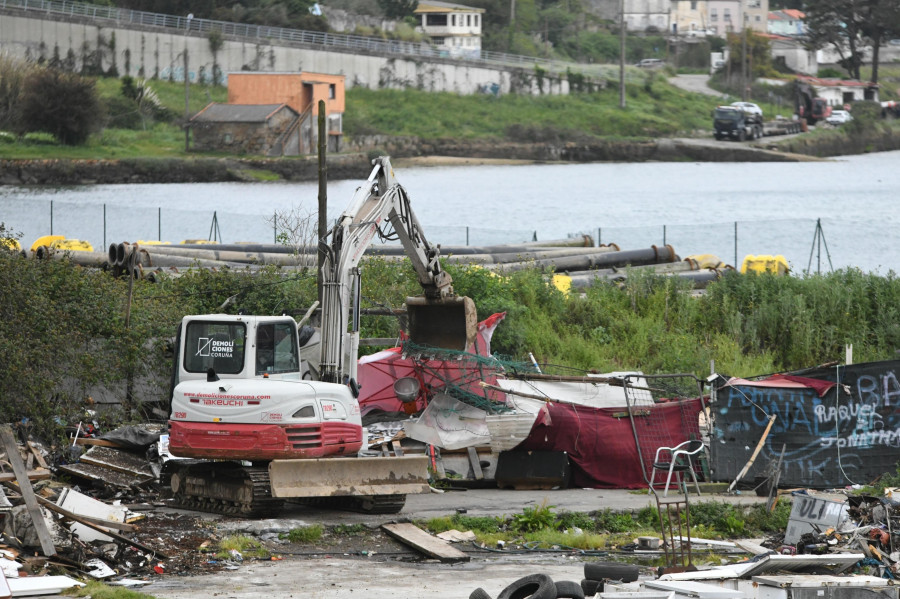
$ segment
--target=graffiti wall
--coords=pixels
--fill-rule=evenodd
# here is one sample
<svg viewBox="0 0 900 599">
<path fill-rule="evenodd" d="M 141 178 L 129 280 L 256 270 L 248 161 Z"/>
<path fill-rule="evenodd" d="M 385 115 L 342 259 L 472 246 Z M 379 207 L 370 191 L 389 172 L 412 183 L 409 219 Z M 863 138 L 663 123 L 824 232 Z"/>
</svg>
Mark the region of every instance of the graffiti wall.
<svg viewBox="0 0 900 599">
<path fill-rule="evenodd" d="M 762 437 L 771 415 L 775 415 L 775 421 L 754 464 L 742 480 L 760 483 L 771 471 L 784 447 L 779 487 L 833 488 L 856 484 L 867 484 L 883 473 L 896 471 L 900 453 L 900 360 L 806 370 L 800 376 L 838 383 L 821 397 L 812 388 L 762 387 L 738 384 L 719 387 L 711 411 L 713 427 L 710 443 L 710 467 L 713 481 L 731 482 L 744 466 Z"/>
</svg>

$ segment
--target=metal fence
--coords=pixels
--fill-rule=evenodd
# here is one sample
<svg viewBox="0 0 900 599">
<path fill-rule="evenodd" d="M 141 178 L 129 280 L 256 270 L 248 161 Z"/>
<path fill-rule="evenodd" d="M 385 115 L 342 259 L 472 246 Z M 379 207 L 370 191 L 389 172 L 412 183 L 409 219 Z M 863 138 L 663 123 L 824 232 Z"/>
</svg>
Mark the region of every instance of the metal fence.
<svg viewBox="0 0 900 599">
<path fill-rule="evenodd" d="M 681 258 L 691 255 L 712 254 L 724 262 L 739 268 L 746 255 L 783 255 L 794 271 L 826 272 L 832 268 L 854 267 L 869 272 L 897 269 L 897 254 L 890 237 L 873 232 L 870 223 L 855 224 L 833 219 L 779 219 L 686 224 L 584 228 L 590 224 L 574 222 L 569 232 L 526 229 L 498 229 L 486 227 L 423 222 L 429 241 L 443 246 L 513 244 L 536 240 L 557 239 L 568 234 L 591 234 L 596 245 L 614 243 L 625 251 L 669 244 Z M 90 242 L 98 251 L 104 251 L 109 243 L 161 240 L 175 243 L 191 239 L 216 239 L 225 243 L 245 242 L 272 243 L 278 236 L 273 215 L 188 210 L 31 199 L 16 200 L 0 206 L 4 212 L 17 215 L 14 220 L 5 219 L 7 228 L 22 234 L 22 243 L 27 249 L 40 235 L 55 234 Z"/>
<path fill-rule="evenodd" d="M 220 31 L 223 35 L 277 43 L 303 44 L 326 48 L 331 47 L 359 53 L 377 53 L 426 58 L 439 58 L 463 62 L 497 66 L 518 67 L 532 69 L 537 65 L 552 72 L 563 73 L 569 69 L 597 76 L 613 77 L 615 65 L 588 65 L 482 50 L 477 55 L 469 54 L 456 55 L 447 49 L 438 48 L 425 43 L 293 29 L 170 15 L 95 5 L 78 2 L 41 0 L 0 0 L 0 8 L 11 8 L 39 13 L 69 17 L 79 17 L 124 26 L 146 26 L 173 29 L 181 32 L 207 34 L 213 31 Z"/>
</svg>

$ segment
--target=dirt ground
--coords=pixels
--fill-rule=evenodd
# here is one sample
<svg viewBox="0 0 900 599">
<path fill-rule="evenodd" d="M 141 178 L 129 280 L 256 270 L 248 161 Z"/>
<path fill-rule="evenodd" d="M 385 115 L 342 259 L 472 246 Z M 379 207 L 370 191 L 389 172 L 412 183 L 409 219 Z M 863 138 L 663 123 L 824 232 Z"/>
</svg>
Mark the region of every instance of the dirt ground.
<svg viewBox="0 0 900 599">
<path fill-rule="evenodd" d="M 247 520 L 186 511 L 157 506 L 147 511 L 135 540 L 168 554 L 161 574 L 153 570 L 154 563 L 130 576 L 144 579 L 152 583 L 139 590 L 162 599 L 247 598 L 265 594 L 271 599 L 286 599 L 296 596 L 329 598 L 340 597 L 377 596 L 383 594 L 411 599 L 467 597 L 479 585 L 494 596 L 519 577 L 540 572 L 549 574 L 555 580 L 580 580 L 583 576 L 583 562 L 602 558 L 570 552 L 536 552 L 515 548 L 479 548 L 469 542 L 455 545 L 472 558 L 462 564 L 441 564 L 382 533 L 380 524 L 390 521 L 417 520 L 463 512 L 470 515 L 510 515 L 546 501 L 557 511 L 638 510 L 655 501 L 648 495 L 626 490 L 570 489 L 549 491 L 515 491 L 492 489 L 474 489 L 464 492 L 410 496 L 401 514 L 375 516 L 288 504 L 278 519 Z M 201 548 L 214 546 L 223 537 L 243 534 L 258 539 L 274 558 L 260 559 L 249 555 L 240 560 L 219 558 Z M 284 538 L 292 529 L 319 524 L 326 530 L 321 539 L 313 543 L 291 543 Z M 705 495 L 690 500 L 750 504 L 766 500 L 752 495 Z"/>
</svg>

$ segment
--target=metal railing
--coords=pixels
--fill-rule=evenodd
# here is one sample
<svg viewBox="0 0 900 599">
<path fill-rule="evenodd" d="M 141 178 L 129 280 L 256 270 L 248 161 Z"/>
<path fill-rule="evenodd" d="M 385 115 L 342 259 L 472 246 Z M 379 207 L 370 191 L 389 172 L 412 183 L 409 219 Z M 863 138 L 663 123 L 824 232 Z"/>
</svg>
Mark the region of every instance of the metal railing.
<svg viewBox="0 0 900 599">
<path fill-rule="evenodd" d="M 96 21 L 103 21 L 125 26 L 136 25 L 174 29 L 184 32 L 208 33 L 219 30 L 223 35 L 265 41 L 270 43 L 283 42 L 335 48 L 364 53 L 376 52 L 386 54 L 444 59 L 468 63 L 478 63 L 486 65 L 527 68 L 532 69 L 537 65 L 549 71 L 563 73 L 568 69 L 587 74 L 612 76 L 614 65 L 583 64 L 482 50 L 478 53 L 457 54 L 450 50 L 438 48 L 423 42 L 413 42 L 369 37 L 248 24 L 172 15 L 94 5 L 80 2 L 41 0 L 0 0 L 0 9 L 10 8 L 44 14 L 86 18 Z"/>
</svg>

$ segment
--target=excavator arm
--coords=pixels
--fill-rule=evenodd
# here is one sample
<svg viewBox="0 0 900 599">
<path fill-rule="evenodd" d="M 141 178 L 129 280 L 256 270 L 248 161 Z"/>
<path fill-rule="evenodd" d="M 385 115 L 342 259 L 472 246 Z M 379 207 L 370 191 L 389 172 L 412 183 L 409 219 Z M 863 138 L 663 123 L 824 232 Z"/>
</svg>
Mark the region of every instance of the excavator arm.
<svg viewBox="0 0 900 599">
<path fill-rule="evenodd" d="M 374 167 L 367 181 L 357 189 L 350 205 L 341 215 L 327 238 L 320 242 L 320 249 L 324 252 L 323 281 L 321 378 L 326 381 L 355 383 L 358 343 L 360 278 L 359 263 L 376 234 L 387 237 L 382 228 L 387 220 L 411 261 L 424 295 L 406 299 L 409 315 L 410 339 L 420 344 L 465 351 L 475 336 L 476 314 L 474 305 L 470 298 L 455 296 L 451 276 L 441 268 L 438 249 L 426 240 L 422 227 L 412 210 L 408 194 L 395 178 L 389 158 L 383 155 L 373 161 Z"/>
</svg>

